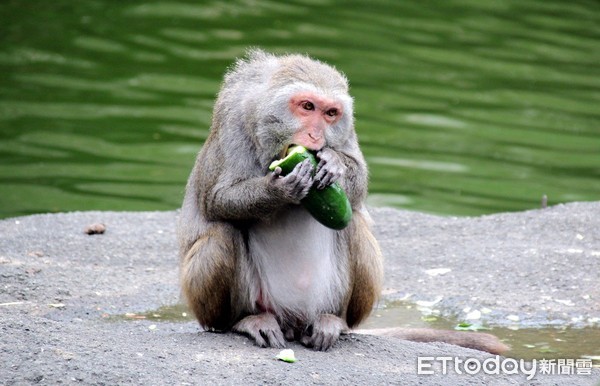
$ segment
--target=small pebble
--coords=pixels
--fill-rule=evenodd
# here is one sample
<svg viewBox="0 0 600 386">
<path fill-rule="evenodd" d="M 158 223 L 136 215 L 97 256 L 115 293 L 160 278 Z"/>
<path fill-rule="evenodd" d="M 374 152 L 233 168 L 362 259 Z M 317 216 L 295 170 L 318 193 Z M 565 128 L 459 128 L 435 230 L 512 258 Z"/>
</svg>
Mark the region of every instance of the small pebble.
<svg viewBox="0 0 600 386">
<path fill-rule="evenodd" d="M 89 225 L 84 229 L 84 233 L 89 234 L 87 235 L 102 234 L 105 232 L 106 228 L 105 224 L 99 223 L 96 223 Z"/>
</svg>

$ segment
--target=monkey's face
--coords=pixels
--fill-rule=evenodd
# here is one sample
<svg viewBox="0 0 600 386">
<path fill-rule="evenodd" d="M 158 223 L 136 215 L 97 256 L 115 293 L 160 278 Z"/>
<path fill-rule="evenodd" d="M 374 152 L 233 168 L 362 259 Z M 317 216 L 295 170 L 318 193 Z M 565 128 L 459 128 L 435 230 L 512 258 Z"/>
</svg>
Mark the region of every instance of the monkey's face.
<svg viewBox="0 0 600 386">
<path fill-rule="evenodd" d="M 301 82 L 291 82 L 283 86 L 277 84 L 266 89 L 258 100 L 263 102 L 256 105 L 257 111 L 256 116 L 260 117 L 256 130 L 256 140 L 263 154 L 268 154 L 272 157 L 278 158 L 285 149 L 292 144 L 301 145 L 312 150 L 319 150 L 326 146 L 336 149 L 342 147 L 354 132 L 353 121 L 353 101 L 341 83 L 337 88 L 324 89 L 313 84 Z"/>
<path fill-rule="evenodd" d="M 303 146 L 309 149 L 318 151 L 326 145 L 326 134 L 332 126 L 339 122 L 343 115 L 344 111 L 342 103 L 334 99 L 323 96 L 313 92 L 300 92 L 291 96 L 288 105 L 289 110 L 298 122 L 298 126 L 292 138 L 292 143 Z"/>
</svg>

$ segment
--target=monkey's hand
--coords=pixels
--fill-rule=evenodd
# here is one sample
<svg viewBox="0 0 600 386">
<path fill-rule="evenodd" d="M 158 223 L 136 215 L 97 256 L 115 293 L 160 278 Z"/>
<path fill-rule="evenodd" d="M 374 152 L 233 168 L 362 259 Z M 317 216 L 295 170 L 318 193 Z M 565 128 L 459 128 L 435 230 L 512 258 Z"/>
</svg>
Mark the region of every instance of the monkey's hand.
<svg viewBox="0 0 600 386">
<path fill-rule="evenodd" d="M 316 154 L 319 159 L 319 162 L 317 166 L 316 173 L 314 179 L 317 189 L 323 189 L 339 180 L 345 173 L 347 168 L 344 164 L 341 157 L 333 150 L 329 148 L 324 148 Z"/>
<path fill-rule="evenodd" d="M 285 176 L 280 175 L 282 171 L 280 167 L 277 167 L 269 177 L 268 183 L 275 191 L 280 198 L 288 202 L 298 204 L 307 195 L 310 188 L 313 184 L 312 167 L 311 161 L 307 159 L 296 165 L 292 171 Z"/>
</svg>

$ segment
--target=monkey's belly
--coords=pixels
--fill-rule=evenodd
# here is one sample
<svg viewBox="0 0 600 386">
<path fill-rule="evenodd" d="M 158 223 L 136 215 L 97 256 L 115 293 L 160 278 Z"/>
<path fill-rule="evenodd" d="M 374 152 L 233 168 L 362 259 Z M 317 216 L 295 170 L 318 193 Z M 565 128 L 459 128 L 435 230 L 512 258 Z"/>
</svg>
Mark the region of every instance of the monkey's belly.
<svg viewBox="0 0 600 386">
<path fill-rule="evenodd" d="M 256 277 L 254 281 L 258 286 L 255 300 L 259 306 L 281 315 L 292 315 L 304 318 L 311 318 L 323 312 L 335 313 L 340 305 L 347 286 L 347 277 L 341 273 L 347 271 L 345 256 L 338 256 L 345 253 L 336 247 L 336 232 L 320 224 L 304 209 L 298 206 L 282 213 L 268 223 L 262 222 L 252 227 L 249 232 L 249 249 L 251 260 L 254 265 Z"/>
</svg>

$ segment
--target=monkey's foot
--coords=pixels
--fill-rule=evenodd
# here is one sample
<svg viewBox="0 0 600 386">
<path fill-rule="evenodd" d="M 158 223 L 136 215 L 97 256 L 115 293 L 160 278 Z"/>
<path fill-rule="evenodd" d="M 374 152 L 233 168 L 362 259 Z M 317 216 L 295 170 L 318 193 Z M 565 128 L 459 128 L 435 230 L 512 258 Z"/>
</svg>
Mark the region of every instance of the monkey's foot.
<svg viewBox="0 0 600 386">
<path fill-rule="evenodd" d="M 301 337 L 300 342 L 307 347 L 311 347 L 319 351 L 325 351 L 332 347 L 338 340 L 341 333 L 347 331 L 348 327 L 345 321 L 335 315 L 329 314 L 322 314 L 317 319 L 312 326 L 308 328 L 304 335 Z"/>
<path fill-rule="evenodd" d="M 273 314 L 267 313 L 266 312 L 256 315 L 251 315 L 244 318 L 234 325 L 232 330 L 238 333 L 246 335 L 255 341 L 257 345 L 261 347 L 284 348 L 286 345 L 283 333 L 278 323 Z"/>
</svg>

